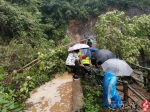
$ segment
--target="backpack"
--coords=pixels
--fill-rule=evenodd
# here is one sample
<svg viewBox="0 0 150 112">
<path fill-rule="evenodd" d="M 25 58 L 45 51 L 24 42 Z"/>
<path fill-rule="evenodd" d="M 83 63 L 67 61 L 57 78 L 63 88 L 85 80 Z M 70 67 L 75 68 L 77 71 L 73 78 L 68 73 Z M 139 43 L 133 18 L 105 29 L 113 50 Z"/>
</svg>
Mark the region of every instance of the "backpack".
<svg viewBox="0 0 150 112">
<path fill-rule="evenodd" d="M 82 49 L 81 51 L 83 55 L 87 56 L 87 57 L 91 58 L 91 51 L 88 49 Z"/>
</svg>

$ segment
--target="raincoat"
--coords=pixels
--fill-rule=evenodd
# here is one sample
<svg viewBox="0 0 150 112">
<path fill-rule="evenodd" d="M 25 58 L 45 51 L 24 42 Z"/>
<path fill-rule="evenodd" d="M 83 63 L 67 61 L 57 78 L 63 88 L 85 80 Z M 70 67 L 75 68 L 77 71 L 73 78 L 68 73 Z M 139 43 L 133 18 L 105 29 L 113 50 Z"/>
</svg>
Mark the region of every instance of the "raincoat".
<svg viewBox="0 0 150 112">
<path fill-rule="evenodd" d="M 115 74 L 111 72 L 107 72 L 104 77 L 103 80 L 103 104 L 104 106 L 108 106 L 112 108 L 121 108 L 122 104 L 122 102 L 119 94 L 116 89 L 117 80 L 117 76 Z M 111 104 L 108 103 L 108 98 L 112 99 L 111 100 Z"/>
</svg>

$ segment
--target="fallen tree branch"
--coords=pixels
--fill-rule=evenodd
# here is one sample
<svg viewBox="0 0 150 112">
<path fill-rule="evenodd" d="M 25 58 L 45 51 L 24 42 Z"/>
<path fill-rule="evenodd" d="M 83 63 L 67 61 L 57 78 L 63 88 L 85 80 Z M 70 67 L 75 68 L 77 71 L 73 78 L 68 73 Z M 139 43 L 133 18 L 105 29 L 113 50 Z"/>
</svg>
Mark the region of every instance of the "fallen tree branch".
<svg viewBox="0 0 150 112">
<path fill-rule="evenodd" d="M 38 61 L 38 58 L 34 60 L 24 66 L 18 70 L 16 70 L 18 74 L 20 72 L 25 68 L 34 63 Z"/>
<path fill-rule="evenodd" d="M 21 68 L 15 71 L 18 73 L 20 72 L 27 67 L 34 63 L 36 63 L 33 65 L 37 65 L 35 64 L 39 63 L 39 61 L 38 58 L 30 62 Z M 93 38 L 89 38 L 87 39 L 83 39 L 77 42 L 70 43 L 66 45 L 58 47 L 61 48 L 67 47 L 73 44 L 80 43 L 80 41 L 91 39 Z M 51 52 L 48 52 L 50 53 L 47 53 L 48 56 Z M 96 44 L 95 42 L 94 44 Z M 38 62 L 37 62 L 37 61 L 38 61 Z"/>
</svg>

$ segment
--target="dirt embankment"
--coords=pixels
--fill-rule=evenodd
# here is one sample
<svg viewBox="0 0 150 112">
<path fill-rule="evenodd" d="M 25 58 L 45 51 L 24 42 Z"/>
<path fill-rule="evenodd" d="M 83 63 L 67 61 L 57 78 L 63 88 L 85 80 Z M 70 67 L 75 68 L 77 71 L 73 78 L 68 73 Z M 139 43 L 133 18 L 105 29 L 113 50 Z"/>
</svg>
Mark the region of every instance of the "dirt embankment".
<svg viewBox="0 0 150 112">
<path fill-rule="evenodd" d="M 97 18 L 90 18 L 89 20 L 85 21 L 83 21 L 71 20 L 67 29 L 67 31 L 66 35 L 72 38 L 72 42 L 76 42 L 85 37 L 85 36 L 94 35 L 96 35 L 94 33 L 94 29 Z"/>
</svg>

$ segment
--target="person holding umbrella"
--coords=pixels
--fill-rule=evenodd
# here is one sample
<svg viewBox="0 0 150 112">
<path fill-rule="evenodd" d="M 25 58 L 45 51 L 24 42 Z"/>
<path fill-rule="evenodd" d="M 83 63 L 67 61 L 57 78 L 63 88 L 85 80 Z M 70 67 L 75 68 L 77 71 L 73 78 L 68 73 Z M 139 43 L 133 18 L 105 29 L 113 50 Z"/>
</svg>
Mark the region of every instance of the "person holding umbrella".
<svg viewBox="0 0 150 112">
<path fill-rule="evenodd" d="M 81 49 L 79 53 L 78 54 L 78 55 L 80 59 L 80 65 L 84 75 L 84 73 L 87 73 L 89 77 L 89 78 L 93 78 L 92 77 L 91 71 L 86 70 L 84 67 L 84 66 L 88 66 L 92 65 L 91 62 L 91 58 L 90 60 L 91 56 L 91 51 L 87 48 L 83 48 L 85 49 Z"/>
<path fill-rule="evenodd" d="M 68 67 L 72 69 L 73 73 L 73 79 L 76 79 L 74 80 L 78 79 L 79 72 L 79 68 L 76 63 L 77 61 L 79 64 L 79 60 L 80 60 L 78 56 L 79 50 L 80 49 L 85 48 L 89 48 L 89 46 L 85 44 L 80 44 L 78 43 L 76 44 L 71 47 L 69 47 L 68 52 L 69 50 L 69 54 L 66 60 L 66 64 Z"/>
<path fill-rule="evenodd" d="M 102 66 L 102 69 L 107 73 L 104 75 L 103 82 L 103 105 L 105 106 L 109 106 L 107 107 L 113 108 L 118 112 L 122 105 L 122 103 L 119 93 L 118 93 L 116 88 L 117 84 L 117 76 L 127 76 L 131 75 L 131 74 L 133 71 L 131 67 L 124 61 L 119 59 L 108 59 L 108 60 L 104 62 L 101 66 Z"/>
<path fill-rule="evenodd" d="M 95 57 L 94 56 L 95 52 L 99 50 L 98 48 L 94 47 L 89 47 L 91 48 L 87 48 L 91 51 L 91 61 L 92 65 L 95 65 L 96 63 Z"/>
<path fill-rule="evenodd" d="M 112 72 L 106 72 L 105 76 L 104 74 L 103 83 L 103 104 L 104 106 L 108 106 L 108 107 L 116 109 L 116 112 L 118 112 L 122 105 L 122 102 L 119 94 L 116 89 L 117 80 L 117 76 L 116 75 L 114 71 L 114 73 Z"/>
<path fill-rule="evenodd" d="M 79 60 L 79 58 L 77 54 L 79 51 L 80 50 L 73 50 L 75 51 L 70 51 L 68 56 L 66 60 L 66 66 L 70 68 L 72 70 L 73 74 L 73 79 L 76 80 L 78 79 L 79 71 L 78 65 L 77 67 L 75 64 L 75 62 Z"/>
<path fill-rule="evenodd" d="M 101 64 L 105 62 L 105 61 L 109 59 L 116 58 L 116 55 L 112 52 L 106 49 L 99 49 L 101 50 L 97 50 L 93 55 L 93 61 L 94 59 L 96 63 L 95 64 L 95 65 L 97 68 L 101 68 Z"/>
</svg>

